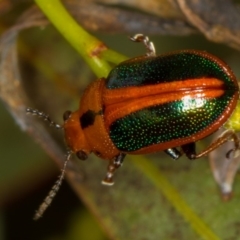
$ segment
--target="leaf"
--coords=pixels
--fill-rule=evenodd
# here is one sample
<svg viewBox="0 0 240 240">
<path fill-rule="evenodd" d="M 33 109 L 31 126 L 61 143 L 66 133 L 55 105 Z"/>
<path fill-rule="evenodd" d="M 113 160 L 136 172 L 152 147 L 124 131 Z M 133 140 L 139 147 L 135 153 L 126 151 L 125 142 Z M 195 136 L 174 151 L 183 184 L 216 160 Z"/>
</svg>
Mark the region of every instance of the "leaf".
<svg viewBox="0 0 240 240">
<path fill-rule="evenodd" d="M 240 38 L 240 10 L 232 1 L 216 0 L 210 2 L 206 0 L 202 1 L 201 0 L 195 1 L 196 0 L 189 1 L 181 0 L 177 0 L 180 8 L 183 13 L 192 26 L 194 26 L 207 37 L 211 41 L 224 43 L 239 50 L 240 41 L 239 36 Z"/>
<path fill-rule="evenodd" d="M 214 151 L 212 151 L 209 155 L 210 164 L 213 174 L 214 178 L 218 184 L 220 188 L 222 195 L 223 199 L 227 201 L 227 200 L 231 199 L 232 195 L 232 190 L 235 178 L 240 165 L 240 159 L 238 150 L 234 153 L 233 153 L 228 157 L 225 155 L 235 147 L 233 141 L 230 141 L 225 144 L 221 146 Z M 216 137 L 214 139 L 218 138 L 223 131 L 219 131 L 213 135 Z"/>
<path fill-rule="evenodd" d="M 100 181 L 104 177 L 107 163 L 93 156 L 85 163 L 74 160 L 68 165 L 67 179 L 77 194 L 85 203 L 97 218 L 110 239 L 224 239 L 235 239 L 238 235 L 239 211 L 236 207 L 240 196 L 240 191 L 236 188 L 234 199 L 228 203 L 223 203 L 218 195 L 218 190 L 212 178 L 210 169 L 206 161 L 191 162 L 184 160 L 174 162 L 162 154 L 155 154 L 147 159 L 142 159 L 136 156 L 133 160 L 128 156 L 123 166 L 116 175 L 116 184 L 111 189 L 101 185 Z M 31 106 L 41 107 L 41 110 L 51 113 L 52 117 L 57 119 L 65 110 L 77 108 L 78 102 L 76 95 L 82 92 L 87 83 L 81 81 L 85 78 L 90 79 L 87 71 L 83 73 L 84 68 L 80 68 L 80 63 L 72 61 L 70 55 L 74 55 L 73 50 L 65 43 L 57 44 L 60 38 L 55 32 L 52 37 L 53 28 L 49 28 L 39 31 L 39 45 L 34 49 L 36 54 L 42 51 L 37 49 L 42 45 L 45 57 L 43 61 L 32 57 L 30 63 L 40 70 L 41 74 L 32 70 L 29 74 L 29 66 L 24 65 L 20 75 L 16 43 L 19 31 L 32 26 L 45 27 L 48 22 L 35 6 L 25 13 L 14 27 L 2 36 L 0 44 L 1 61 L 0 66 L 0 94 L 7 107 L 22 129 L 32 135 L 55 161 L 61 167 L 65 159 L 64 155 L 63 136 L 56 135 L 35 118 L 31 116 L 26 116 L 25 111 L 26 107 Z M 123 20 L 124 31 L 129 31 L 129 23 L 144 23 L 139 16 L 145 16 L 146 21 L 147 15 L 143 13 L 133 14 L 131 10 L 126 10 L 127 14 L 119 7 L 119 16 L 129 16 Z M 97 5 L 112 16 L 114 12 L 111 6 Z M 96 29 L 100 29 L 101 10 L 99 16 L 88 26 L 96 24 Z M 162 178 L 161 183 L 165 182 L 164 189 L 159 187 L 157 174 Z M 87 7 L 81 11 L 89 11 L 89 16 L 93 16 L 94 8 L 90 11 Z M 79 13 L 78 4 L 74 1 L 75 13 Z M 157 17 L 153 16 L 149 21 L 153 24 Z M 122 32 L 118 26 L 111 31 Z M 130 27 L 131 32 L 140 28 Z M 71 64 L 75 67 L 68 72 L 66 68 L 71 68 Z M 147 29 L 147 25 L 143 25 L 143 29 Z M 20 52 L 23 47 L 20 42 Z M 147 32 L 151 31 L 151 24 Z M 72 94 L 72 86 L 75 86 L 74 90 Z M 24 72 L 24 66 L 28 69 Z M 54 64 L 56 70 L 52 69 Z M 88 20 L 80 15 L 84 20 Z M 110 22 L 108 26 L 112 26 Z"/>
</svg>

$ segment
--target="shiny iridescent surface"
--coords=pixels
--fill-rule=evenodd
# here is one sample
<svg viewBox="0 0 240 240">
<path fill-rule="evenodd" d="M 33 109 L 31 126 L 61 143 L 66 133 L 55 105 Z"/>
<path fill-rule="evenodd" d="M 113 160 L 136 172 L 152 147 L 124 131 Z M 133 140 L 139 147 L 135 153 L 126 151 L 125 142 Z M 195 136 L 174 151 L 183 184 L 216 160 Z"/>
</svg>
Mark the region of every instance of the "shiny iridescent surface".
<svg viewBox="0 0 240 240">
<path fill-rule="evenodd" d="M 106 87 L 110 89 L 125 88 L 131 86 L 143 86 L 161 83 L 165 83 L 174 81 L 178 81 L 186 79 L 194 78 L 209 77 L 215 77 L 223 81 L 229 89 L 231 88 L 236 89 L 236 87 L 228 73 L 218 61 L 218 59 L 213 58 L 203 51 L 200 56 L 199 51 L 191 50 L 185 50 L 174 53 L 175 52 L 168 54 L 155 57 L 140 57 L 131 59 L 120 64 L 111 71 L 107 79 L 107 83 Z"/>
<path fill-rule="evenodd" d="M 191 136 L 197 132 L 201 131 L 207 127 L 221 115 L 225 109 L 227 102 L 230 100 L 231 96 L 227 97 L 225 96 L 221 98 L 209 100 L 199 99 L 192 99 L 172 102 L 164 105 L 150 107 L 133 113 L 114 122 L 111 126 L 111 138 L 112 140 L 119 150 L 126 151 L 134 151 L 150 145 L 167 142 L 172 140 Z M 201 108 L 196 106 L 201 104 Z"/>
<path fill-rule="evenodd" d="M 164 143 L 180 139 L 190 139 L 186 142 L 195 142 L 196 136 L 208 128 L 211 129 L 212 125 L 219 121 L 224 114 L 230 115 L 231 109 L 229 109 L 233 98 L 238 92 L 238 87 L 234 76 L 228 66 L 205 52 L 193 51 L 183 51 L 157 57 L 143 58 L 136 58 L 122 63 L 111 71 L 107 79 L 106 88 L 111 89 L 138 87 L 163 84 L 175 82 L 179 83 L 176 89 L 168 89 L 169 94 L 176 94 L 175 99 L 161 104 L 155 104 L 132 112 L 127 115 L 115 120 L 110 126 L 110 137 L 114 144 L 120 151 L 131 152 L 151 145 Z M 194 86 L 191 90 L 187 89 L 190 82 L 196 79 L 203 79 L 201 84 Z M 216 80 L 221 84 L 204 86 L 212 79 Z M 166 98 L 166 94 L 161 93 L 155 97 L 161 98 L 162 97 Z M 217 130 L 215 125 L 214 128 L 211 133 Z M 143 101 L 149 100 L 144 97 Z M 126 108 L 129 106 L 126 101 Z"/>
</svg>

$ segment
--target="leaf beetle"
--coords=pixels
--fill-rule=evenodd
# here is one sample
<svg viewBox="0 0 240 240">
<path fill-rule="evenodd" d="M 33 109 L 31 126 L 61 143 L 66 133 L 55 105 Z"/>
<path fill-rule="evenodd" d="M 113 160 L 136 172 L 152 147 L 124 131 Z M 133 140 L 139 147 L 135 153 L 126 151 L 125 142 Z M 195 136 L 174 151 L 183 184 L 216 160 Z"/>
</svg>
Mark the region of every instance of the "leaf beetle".
<svg viewBox="0 0 240 240">
<path fill-rule="evenodd" d="M 102 183 L 106 185 L 112 185 L 114 172 L 120 167 L 126 154 L 144 154 L 162 151 L 166 152 L 172 159 L 177 159 L 185 154 L 190 159 L 196 159 L 206 155 L 227 141 L 233 139 L 235 146 L 229 153 L 239 148 L 239 141 L 234 131 L 228 129 L 215 141 L 203 151 L 197 154 L 195 150 L 195 143 L 213 133 L 223 126 L 232 114 L 237 104 L 239 97 L 239 87 L 235 76 L 229 66 L 221 60 L 205 51 L 193 50 L 182 50 L 156 56 L 153 43 L 145 36 L 137 33 L 131 40 L 137 42 L 143 42 L 147 50 L 146 55 L 130 59 L 121 63 L 112 69 L 107 78 L 98 79 L 90 84 L 85 91 L 81 99 L 79 109 L 74 112 L 67 111 L 64 115 L 64 122 L 62 126 L 64 130 L 66 142 L 70 150 L 66 159 L 70 159 L 71 154 L 75 153 L 79 159 L 85 160 L 91 152 L 102 158 L 109 161 L 107 173 Z M 55 124 L 46 114 L 29 108 L 26 112 L 43 117 L 53 125 Z M 47 206 L 42 206 L 35 217 L 41 216 Z M 57 182 L 59 189 L 62 179 Z M 55 195 L 57 191 L 53 191 L 50 195 Z M 66 166 L 66 162 L 62 175 L 63 176 Z"/>
</svg>

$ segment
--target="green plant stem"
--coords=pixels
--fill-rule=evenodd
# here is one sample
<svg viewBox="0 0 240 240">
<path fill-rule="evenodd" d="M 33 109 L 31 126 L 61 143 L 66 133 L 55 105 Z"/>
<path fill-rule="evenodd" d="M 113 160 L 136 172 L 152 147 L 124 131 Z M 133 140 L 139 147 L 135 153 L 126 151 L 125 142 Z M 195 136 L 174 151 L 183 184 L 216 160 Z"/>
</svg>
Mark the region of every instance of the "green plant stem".
<svg viewBox="0 0 240 240">
<path fill-rule="evenodd" d="M 116 52 L 110 49 L 107 49 L 107 50 L 100 53 L 100 56 L 104 59 L 110 62 L 115 64 L 119 64 L 119 63 L 124 61 L 128 59 L 128 57 L 118 53 L 119 52 Z"/>
<path fill-rule="evenodd" d="M 110 65 L 105 60 L 110 60 L 116 64 L 127 58 L 111 50 L 108 50 L 104 44 L 96 38 L 87 32 L 71 17 L 62 4 L 59 0 L 35 0 L 35 1 L 39 7 L 48 18 L 50 21 L 58 30 L 80 54 L 98 77 L 106 77 L 111 69 Z M 104 60 L 104 53 L 102 57 L 100 52 L 103 52 L 106 51 L 105 58 Z"/>
</svg>

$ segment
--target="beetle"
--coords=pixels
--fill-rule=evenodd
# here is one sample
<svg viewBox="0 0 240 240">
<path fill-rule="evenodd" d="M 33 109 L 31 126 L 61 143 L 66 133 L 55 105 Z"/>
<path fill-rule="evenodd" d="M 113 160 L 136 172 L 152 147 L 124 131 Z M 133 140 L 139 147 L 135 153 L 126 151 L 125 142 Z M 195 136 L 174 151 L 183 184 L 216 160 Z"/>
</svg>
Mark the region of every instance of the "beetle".
<svg viewBox="0 0 240 240">
<path fill-rule="evenodd" d="M 113 172 L 120 166 L 126 154 L 145 154 L 163 150 L 174 159 L 178 159 L 183 153 L 190 159 L 195 159 L 207 154 L 219 145 L 219 140 L 201 154 L 195 154 L 195 142 L 208 136 L 223 126 L 235 109 L 239 96 L 239 87 L 235 76 L 230 68 L 222 61 L 216 57 L 204 51 L 192 50 L 183 50 L 156 56 L 148 40 L 142 35 L 138 34 L 132 38 L 136 41 L 144 41 L 149 51 L 148 55 L 138 57 L 122 62 L 111 71 L 106 79 L 99 79 L 90 84 L 86 90 L 81 100 L 79 109 L 65 117 L 64 128 L 66 141 L 69 147 L 81 159 L 86 159 L 91 151 L 103 159 L 109 160 L 110 164 L 106 178 L 103 180 L 103 184 L 112 185 Z M 233 136 L 232 131 L 224 136 Z"/>
<path fill-rule="evenodd" d="M 107 173 L 102 183 L 106 185 L 112 185 L 114 172 L 120 167 L 126 154 L 143 154 L 164 151 L 173 159 L 178 159 L 184 154 L 190 159 L 196 159 L 206 155 L 228 140 L 233 139 L 235 144 L 235 149 L 239 149 L 239 139 L 232 130 L 228 130 L 201 153 L 197 154 L 195 150 L 195 143 L 213 133 L 223 126 L 232 114 L 237 104 L 239 97 L 239 87 L 235 76 L 229 66 L 218 58 L 204 51 L 194 50 L 182 50 L 156 56 L 153 43 L 145 36 L 141 34 L 137 34 L 130 39 L 136 42 L 143 42 L 147 49 L 146 55 L 130 59 L 121 63 L 112 69 L 107 78 L 98 79 L 90 84 L 85 91 L 81 99 L 79 109 L 74 112 L 67 111 L 64 115 L 64 123 L 62 127 L 65 133 L 65 139 L 70 151 L 69 155 L 75 153 L 79 159 L 85 160 L 91 152 L 102 158 L 109 161 Z M 35 110 L 27 109 L 29 113 L 40 115 L 53 124 L 48 116 Z"/>
</svg>

